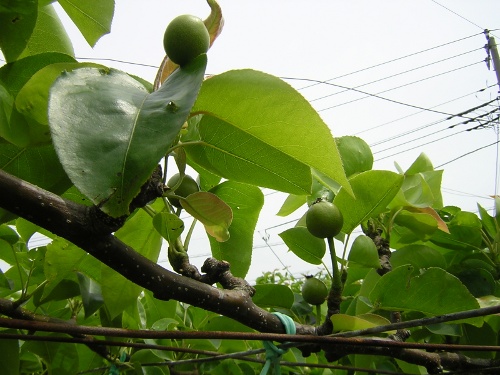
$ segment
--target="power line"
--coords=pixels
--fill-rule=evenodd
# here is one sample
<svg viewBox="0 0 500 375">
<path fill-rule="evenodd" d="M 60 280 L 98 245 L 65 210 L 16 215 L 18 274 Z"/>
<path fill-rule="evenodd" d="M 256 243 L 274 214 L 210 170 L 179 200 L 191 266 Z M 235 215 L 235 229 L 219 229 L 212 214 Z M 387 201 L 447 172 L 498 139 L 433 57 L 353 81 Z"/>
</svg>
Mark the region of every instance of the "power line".
<svg viewBox="0 0 500 375">
<path fill-rule="evenodd" d="M 447 10 L 448 11 L 452 13 L 466 21 L 479 28 L 483 30 L 485 29 L 483 28 L 472 21 L 454 11 L 441 4 L 434 0 L 431 0 L 431 1 Z"/>
<path fill-rule="evenodd" d="M 421 113 L 426 112 L 426 109 L 423 109 L 408 115 L 386 122 L 358 132 L 353 135 L 358 135 L 369 131 L 374 130 L 387 125 L 403 120 Z M 498 84 L 493 84 L 486 87 L 473 92 L 455 98 L 441 103 L 428 108 L 428 109 L 432 109 L 436 108 L 445 104 L 448 104 L 454 101 L 467 97 L 467 96 L 482 92 L 488 89 L 497 85 Z"/>
<path fill-rule="evenodd" d="M 416 52 L 393 59 L 377 64 L 367 67 L 348 73 L 323 81 L 318 81 L 310 80 L 316 83 L 297 89 L 302 90 L 311 87 L 324 83 L 325 83 L 341 78 L 361 72 L 377 67 L 381 66 L 410 57 L 423 53 L 439 48 L 452 44 L 483 34 L 484 33 L 477 33 L 469 36 L 458 39 L 445 43 Z"/>
<path fill-rule="evenodd" d="M 362 87 L 389 79 L 427 67 L 458 57 L 480 50 L 483 50 L 483 47 L 476 49 L 456 55 L 430 63 L 423 65 L 401 72 L 391 75 L 385 77 L 380 79 L 374 80 L 354 87 L 352 88 L 357 88 Z M 313 99 L 309 100 L 311 102 L 319 100 L 326 98 L 349 91 L 349 88 L 341 91 L 334 93 L 326 95 Z"/>
<path fill-rule="evenodd" d="M 435 139 L 426 143 L 422 144 L 406 149 L 402 151 L 391 154 L 392 155 L 385 156 L 376 160 L 377 161 L 378 161 L 394 156 L 425 146 L 430 145 L 428 144 L 434 143 L 439 141 L 459 134 L 468 131 L 472 130 L 474 128 L 468 128 L 470 129 L 465 129 L 461 131 L 451 134 L 445 136 L 437 139 Z"/>
<path fill-rule="evenodd" d="M 373 97 L 391 102 L 402 105 L 408 106 L 419 109 L 424 109 L 427 111 L 433 112 L 441 114 L 446 114 L 445 112 L 431 110 L 430 109 L 408 104 L 380 96 L 381 94 L 415 84 L 447 74 L 479 64 L 485 62 L 482 59 L 481 61 L 466 65 L 431 76 L 415 81 L 398 86 L 378 92 L 374 94 L 366 92 L 352 88 L 345 87 L 328 83 L 326 84 L 348 89 L 357 92 L 364 94 L 366 96 L 358 98 L 345 102 L 332 106 L 324 108 L 317 110 L 320 112 L 328 110 L 349 104 L 371 97 Z"/>
<path fill-rule="evenodd" d="M 491 146 L 499 144 L 500 140 L 498 140 L 492 143 L 481 147 L 471 151 L 463 154 L 447 162 L 441 164 L 435 167 L 436 168 L 438 168 L 453 162 L 464 157 L 469 155 L 486 148 Z"/>
<path fill-rule="evenodd" d="M 408 131 L 398 134 L 374 143 L 369 145 L 371 147 L 377 146 L 379 145 L 405 136 L 446 121 L 451 119 L 451 117 L 447 117 L 447 118 L 435 121 L 430 123 Z M 444 129 L 442 129 L 436 132 L 427 134 L 418 138 L 412 140 L 408 142 L 411 142 L 432 135 L 445 130 L 454 128 L 454 127 L 476 121 L 481 118 L 485 117 L 497 111 L 499 109 L 495 108 L 495 109 L 487 113 L 479 115 L 475 117 L 450 126 Z M 474 107 L 468 110 L 461 112 L 453 117 L 460 117 L 464 114 L 468 113 L 486 106 L 497 100 L 496 98 L 479 106 Z M 384 150 L 378 151 L 379 152 L 386 151 Z"/>
</svg>

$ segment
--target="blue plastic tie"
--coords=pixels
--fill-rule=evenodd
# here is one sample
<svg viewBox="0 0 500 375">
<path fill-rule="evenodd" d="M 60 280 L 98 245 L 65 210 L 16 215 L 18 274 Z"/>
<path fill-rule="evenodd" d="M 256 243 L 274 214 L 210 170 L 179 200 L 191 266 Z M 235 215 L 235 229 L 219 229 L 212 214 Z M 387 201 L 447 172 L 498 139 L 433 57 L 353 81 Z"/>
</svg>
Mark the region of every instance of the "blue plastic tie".
<svg viewBox="0 0 500 375">
<path fill-rule="evenodd" d="M 281 357 L 288 349 L 284 350 L 279 348 L 270 341 L 263 341 L 263 345 L 266 351 L 266 362 L 260 374 L 261 375 L 266 375 L 273 364 L 274 368 L 274 375 L 281 375 L 280 365 L 280 361 Z M 293 319 L 286 315 L 278 312 L 272 313 L 277 316 L 280 320 L 284 326 L 287 334 L 295 335 L 296 331 L 296 327 Z"/>
</svg>

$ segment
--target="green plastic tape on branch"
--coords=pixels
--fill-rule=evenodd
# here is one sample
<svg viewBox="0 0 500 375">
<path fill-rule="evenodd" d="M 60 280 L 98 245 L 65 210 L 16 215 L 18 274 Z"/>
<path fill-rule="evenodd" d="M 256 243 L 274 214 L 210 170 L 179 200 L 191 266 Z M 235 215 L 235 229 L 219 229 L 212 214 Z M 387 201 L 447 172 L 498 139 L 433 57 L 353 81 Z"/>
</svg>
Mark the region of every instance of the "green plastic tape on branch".
<svg viewBox="0 0 500 375">
<path fill-rule="evenodd" d="M 266 375 L 273 364 L 274 368 L 274 375 L 281 375 L 280 365 L 280 361 L 281 357 L 288 349 L 284 350 L 277 347 L 270 341 L 263 341 L 263 345 L 266 351 L 266 362 L 260 374 L 261 375 Z M 287 334 L 294 335 L 296 332 L 296 327 L 293 319 L 286 315 L 281 313 L 276 312 L 272 314 L 277 316 L 280 320 L 284 326 Z"/>
</svg>

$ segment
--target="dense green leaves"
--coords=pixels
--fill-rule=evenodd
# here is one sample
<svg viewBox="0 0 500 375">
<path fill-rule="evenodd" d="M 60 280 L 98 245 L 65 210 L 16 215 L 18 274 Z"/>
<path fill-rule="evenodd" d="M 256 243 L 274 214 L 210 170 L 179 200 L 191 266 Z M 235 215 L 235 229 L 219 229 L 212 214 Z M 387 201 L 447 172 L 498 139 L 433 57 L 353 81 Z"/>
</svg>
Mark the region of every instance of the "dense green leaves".
<svg viewBox="0 0 500 375">
<path fill-rule="evenodd" d="M 370 294 L 370 300 L 376 308 L 407 311 L 419 311 L 431 315 L 437 315 L 479 308 L 479 304 L 474 297 L 460 281 L 459 279 L 440 268 L 429 268 L 417 276 L 412 277 L 414 267 L 408 265 L 398 267 L 385 275 L 379 280 Z M 474 324 L 481 324 L 482 319 L 473 319 Z"/>
<path fill-rule="evenodd" d="M 306 194 L 310 192 L 311 186 L 310 167 L 314 168 L 341 184 L 349 192 L 351 191 L 343 169 L 339 153 L 329 129 L 305 99 L 287 84 L 275 77 L 252 70 L 239 70 L 228 72 L 212 77 L 203 84 L 200 94 L 193 109 L 193 113 L 203 113 L 204 116 L 199 125 L 199 142 L 186 148 L 188 155 L 201 165 L 223 177 L 297 194 Z M 312 147 L 326 152 L 307 152 Z"/>
<path fill-rule="evenodd" d="M 51 92 L 49 107 L 49 120 L 54 144 L 64 168 L 75 185 L 96 204 L 100 205 L 101 209 L 112 216 L 120 216 L 129 213 L 129 205 L 162 157 L 172 144 L 188 115 L 204 76 L 206 56 L 202 55 L 189 65 L 174 72 L 158 91 L 149 94 L 146 88 L 136 80 L 119 71 L 100 69 L 80 69 L 65 74 L 56 81 Z"/>
</svg>

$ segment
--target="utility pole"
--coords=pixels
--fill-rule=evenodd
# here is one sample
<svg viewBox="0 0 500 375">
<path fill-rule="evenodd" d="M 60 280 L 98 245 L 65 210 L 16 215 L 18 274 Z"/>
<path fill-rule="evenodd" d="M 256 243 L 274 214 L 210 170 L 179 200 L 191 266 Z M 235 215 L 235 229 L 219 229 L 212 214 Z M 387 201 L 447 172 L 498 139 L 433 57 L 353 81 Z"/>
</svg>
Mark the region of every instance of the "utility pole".
<svg viewBox="0 0 500 375">
<path fill-rule="evenodd" d="M 497 82 L 499 86 L 499 93 L 500 91 L 500 58 L 498 50 L 495 39 L 494 37 L 489 35 L 489 30 L 485 30 L 485 34 L 487 39 L 488 44 L 484 47 L 486 47 L 493 62 L 493 67 L 496 74 L 497 80 Z M 489 59 L 488 61 L 488 67 L 489 65 Z"/>
</svg>

